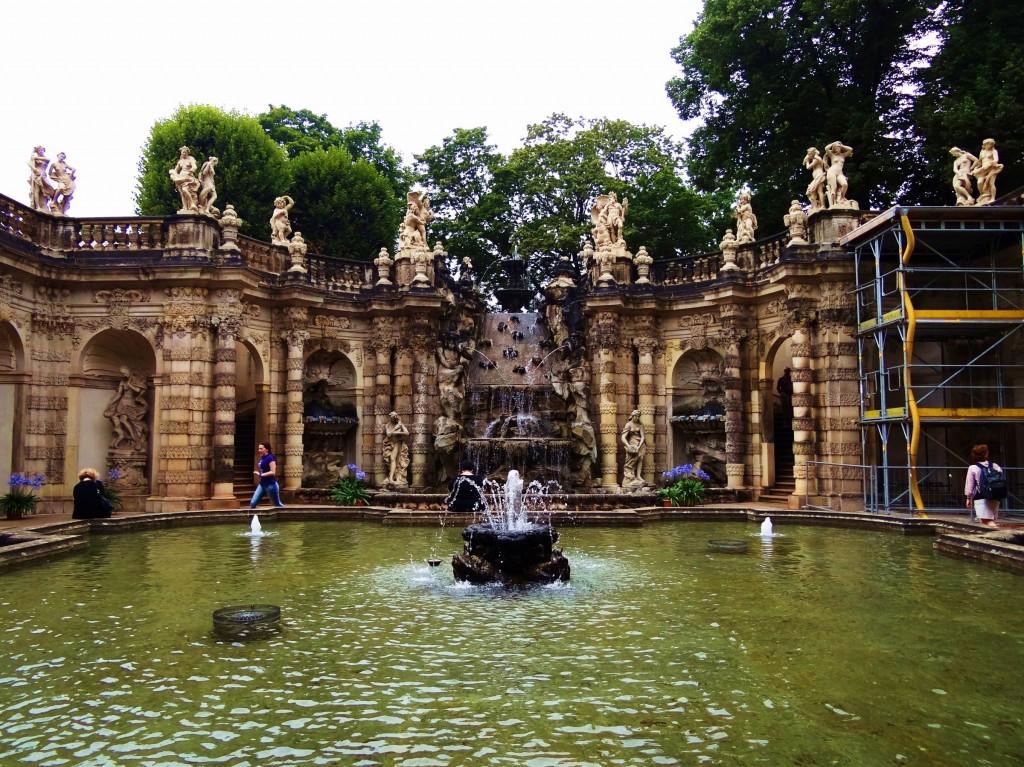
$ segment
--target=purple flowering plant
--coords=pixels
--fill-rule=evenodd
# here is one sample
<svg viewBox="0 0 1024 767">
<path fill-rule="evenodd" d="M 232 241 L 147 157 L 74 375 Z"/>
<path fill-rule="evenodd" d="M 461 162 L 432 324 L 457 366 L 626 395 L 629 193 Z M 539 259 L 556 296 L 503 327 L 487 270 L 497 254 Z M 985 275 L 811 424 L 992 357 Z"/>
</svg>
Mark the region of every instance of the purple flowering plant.
<svg viewBox="0 0 1024 767">
<path fill-rule="evenodd" d="M 0 510 L 9 518 L 18 518 L 26 514 L 32 514 L 35 510 L 38 499 L 32 490 L 38 490 L 45 482 L 45 476 L 40 474 L 29 475 L 18 473 L 13 473 L 8 482 L 10 489 L 7 493 L 0 497 Z"/>
<path fill-rule="evenodd" d="M 108 471 L 103 486 L 103 494 L 111 503 L 115 512 L 120 510 L 123 506 L 123 500 L 121 491 L 116 487 L 116 482 L 122 478 L 121 472 L 118 469 L 114 468 Z"/>
<path fill-rule="evenodd" d="M 706 483 L 712 478 L 701 469 L 694 467 L 692 463 L 687 463 L 673 468 L 662 473 L 662 479 L 667 485 L 658 491 L 659 495 L 676 506 L 690 506 L 703 502 L 706 495 Z"/>
<path fill-rule="evenodd" d="M 357 464 L 353 463 L 346 466 L 347 476 L 340 476 L 336 483 L 330 489 L 331 498 L 338 506 L 348 506 L 369 503 L 370 497 L 365 484 L 366 473 L 360 470 Z"/>
</svg>

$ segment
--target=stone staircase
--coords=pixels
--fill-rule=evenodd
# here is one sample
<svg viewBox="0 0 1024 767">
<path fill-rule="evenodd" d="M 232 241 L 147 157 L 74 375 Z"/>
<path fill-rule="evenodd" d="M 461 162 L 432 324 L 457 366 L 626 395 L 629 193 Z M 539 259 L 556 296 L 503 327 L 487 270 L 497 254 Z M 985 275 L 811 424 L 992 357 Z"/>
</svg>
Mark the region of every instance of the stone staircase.
<svg viewBox="0 0 1024 767">
<path fill-rule="evenodd" d="M 247 505 L 255 489 L 253 473 L 256 463 L 255 412 L 238 415 L 235 425 L 235 434 L 234 473 L 233 480 L 235 497 L 239 499 L 240 505 Z"/>
<path fill-rule="evenodd" d="M 792 420 L 783 414 L 781 410 L 777 410 L 774 417 L 775 475 L 775 482 L 773 486 L 761 493 L 759 500 L 764 502 L 788 505 L 789 498 L 795 490 Z"/>
</svg>

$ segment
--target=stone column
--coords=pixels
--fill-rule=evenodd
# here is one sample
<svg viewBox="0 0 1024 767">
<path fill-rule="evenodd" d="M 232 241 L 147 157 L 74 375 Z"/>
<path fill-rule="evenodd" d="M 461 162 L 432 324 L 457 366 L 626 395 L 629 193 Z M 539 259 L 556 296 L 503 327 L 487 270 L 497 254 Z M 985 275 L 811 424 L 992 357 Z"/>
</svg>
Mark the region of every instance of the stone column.
<svg viewBox="0 0 1024 767">
<path fill-rule="evenodd" d="M 836 510 L 848 511 L 863 510 L 862 470 L 856 466 L 861 462 L 858 350 L 855 338 L 855 315 L 842 283 L 823 284 L 823 304 L 831 307 L 818 310 L 818 322 L 821 344 L 814 356 L 822 362 L 819 378 L 820 394 L 820 416 L 822 431 L 828 436 L 821 446 L 822 459 L 832 465 L 819 467 L 818 474 L 829 478 L 827 486 L 830 498 L 818 500 Z M 847 464 L 853 464 L 849 470 L 843 467 Z M 839 286 L 829 291 L 833 285 Z"/>
<path fill-rule="evenodd" d="M 617 460 L 619 431 L 615 376 L 616 371 L 615 352 L 618 346 L 620 317 L 610 312 L 599 312 L 591 324 L 591 332 L 593 344 L 598 350 L 596 363 L 593 368 L 597 374 L 599 425 L 599 445 L 601 480 L 601 489 L 612 490 L 619 488 L 619 472 Z"/>
<path fill-rule="evenodd" d="M 359 443 L 357 447 L 358 455 L 356 461 L 369 478 L 374 476 L 374 437 L 377 427 L 377 420 L 375 411 L 377 360 L 376 352 L 371 346 L 364 346 L 359 353 L 359 357 L 362 361 L 361 377 L 362 381 L 362 400 L 360 404 Z"/>
<path fill-rule="evenodd" d="M 795 488 L 788 505 L 794 509 L 800 508 L 807 493 L 807 462 L 815 457 L 815 436 L 812 388 L 813 382 L 813 372 L 811 368 L 811 336 L 809 323 L 799 326 L 793 334 L 791 345 L 793 389 L 793 443 Z"/>
<path fill-rule="evenodd" d="M 310 337 L 309 331 L 294 329 L 284 331 L 281 336 L 287 346 L 287 410 L 285 430 L 284 470 L 284 481 L 281 487 L 285 490 L 295 490 L 301 487 L 303 468 L 303 437 L 304 433 L 303 412 L 303 380 L 305 343 Z"/>
<path fill-rule="evenodd" d="M 633 339 L 638 352 L 637 381 L 637 400 L 647 443 L 647 452 L 642 471 L 642 477 L 648 485 L 656 485 L 655 465 L 657 454 L 656 450 L 654 364 L 654 352 L 658 345 L 657 339 L 649 335 Z"/>
<path fill-rule="evenodd" d="M 669 469 L 669 433 L 671 426 L 669 420 L 670 414 L 670 405 L 667 393 L 667 362 L 665 349 L 663 344 L 659 344 L 654 356 L 654 379 L 655 423 L 654 446 L 655 460 L 653 461 L 654 475 L 657 481 L 663 471 Z"/>
<path fill-rule="evenodd" d="M 211 393 L 213 352 L 208 331 L 207 289 L 179 287 L 166 289 L 166 299 L 160 320 L 163 351 L 163 375 L 159 389 L 154 391 L 153 410 L 158 408 L 160 417 L 157 458 L 158 497 L 146 505 L 149 511 L 186 508 L 190 510 L 202 508 L 208 497 L 212 474 L 212 403 Z"/>
<path fill-rule="evenodd" d="M 741 362 L 741 343 L 748 333 L 744 326 L 745 314 L 742 307 L 731 305 L 721 307 L 722 324 L 721 341 L 725 349 L 723 379 L 725 409 L 726 467 L 728 489 L 739 490 L 745 487 L 745 459 L 748 443 L 742 391 Z"/>
<path fill-rule="evenodd" d="M 412 371 L 412 422 L 408 423 L 411 442 L 410 446 L 412 477 L 411 487 L 426 488 L 431 467 L 429 461 L 433 451 L 431 426 L 432 402 L 437 402 L 437 370 L 434 352 L 435 345 L 429 315 L 418 315 L 413 318 L 410 343 L 413 354 Z"/>
<path fill-rule="evenodd" d="M 393 384 L 392 379 L 393 367 L 392 356 L 396 341 L 393 317 L 374 317 L 371 335 L 371 346 L 375 353 L 375 376 L 374 397 L 372 408 L 374 423 L 367 457 L 372 457 L 372 467 L 376 487 L 382 487 L 387 479 L 387 472 L 383 457 L 383 440 L 385 424 L 392 409 L 392 400 Z"/>
<path fill-rule="evenodd" d="M 236 410 L 235 393 L 236 365 L 236 352 L 235 343 L 240 326 L 240 318 L 218 318 L 213 381 L 214 385 L 213 488 L 211 508 L 233 508 L 238 506 L 234 493 L 235 414 Z"/>
</svg>

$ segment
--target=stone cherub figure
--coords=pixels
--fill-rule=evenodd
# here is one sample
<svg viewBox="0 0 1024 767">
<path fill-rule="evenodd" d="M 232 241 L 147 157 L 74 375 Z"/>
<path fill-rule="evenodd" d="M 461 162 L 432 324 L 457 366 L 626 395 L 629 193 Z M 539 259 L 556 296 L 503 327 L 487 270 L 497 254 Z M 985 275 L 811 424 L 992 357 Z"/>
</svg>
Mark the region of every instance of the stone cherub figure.
<svg viewBox="0 0 1024 767">
<path fill-rule="evenodd" d="M 757 219 L 753 211 L 751 203 L 751 195 L 747 192 L 743 192 L 739 195 L 739 199 L 734 213 L 737 222 L 736 233 L 736 240 L 739 245 L 754 242 L 757 225 Z"/>
<path fill-rule="evenodd" d="M 113 426 L 114 434 L 110 447 L 114 449 L 128 448 L 134 450 L 143 450 L 146 446 L 147 427 L 145 420 L 149 407 L 147 396 L 147 382 L 144 374 L 133 371 L 126 367 L 121 367 L 121 373 L 123 377 L 112 400 L 102 414 L 110 420 Z"/>
<path fill-rule="evenodd" d="M 274 203 L 274 210 L 270 218 L 271 238 L 272 244 L 287 247 L 292 230 L 289 217 L 289 211 L 294 205 L 293 199 L 286 195 L 275 198 Z"/>
</svg>

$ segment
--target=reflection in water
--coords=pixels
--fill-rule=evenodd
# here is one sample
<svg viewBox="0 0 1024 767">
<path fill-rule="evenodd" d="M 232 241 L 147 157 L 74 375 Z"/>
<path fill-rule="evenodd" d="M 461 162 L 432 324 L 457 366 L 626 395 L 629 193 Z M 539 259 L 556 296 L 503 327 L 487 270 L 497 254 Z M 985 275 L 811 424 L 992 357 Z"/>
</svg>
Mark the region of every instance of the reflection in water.
<svg viewBox="0 0 1024 767">
<path fill-rule="evenodd" d="M 574 568 L 572 583 L 523 591 L 455 584 L 447 560 L 462 544 L 456 529 L 387 528 L 370 523 L 293 523 L 277 524 L 274 534 L 245 542 L 229 525 L 93 538 L 87 551 L 4 573 L 0 586 L 7 663 L 0 677 L 0 750 L 5 763 L 298 765 L 315 764 L 417 765 L 780 764 L 893 764 L 901 755 L 925 765 L 1012 764 L 1024 741 L 1022 692 L 1014 676 L 991 672 L 1024 664 L 1024 598 L 1016 576 L 936 555 L 927 539 L 823 528 L 793 528 L 751 544 L 748 555 L 709 556 L 707 540 L 757 536 L 757 526 L 718 523 L 660 524 L 635 530 L 567 528 L 561 534 Z M 221 605 L 280 604 L 282 634 L 250 646 L 210 639 L 211 612 Z M 424 562 L 433 549 L 446 561 L 436 569 Z"/>
</svg>

